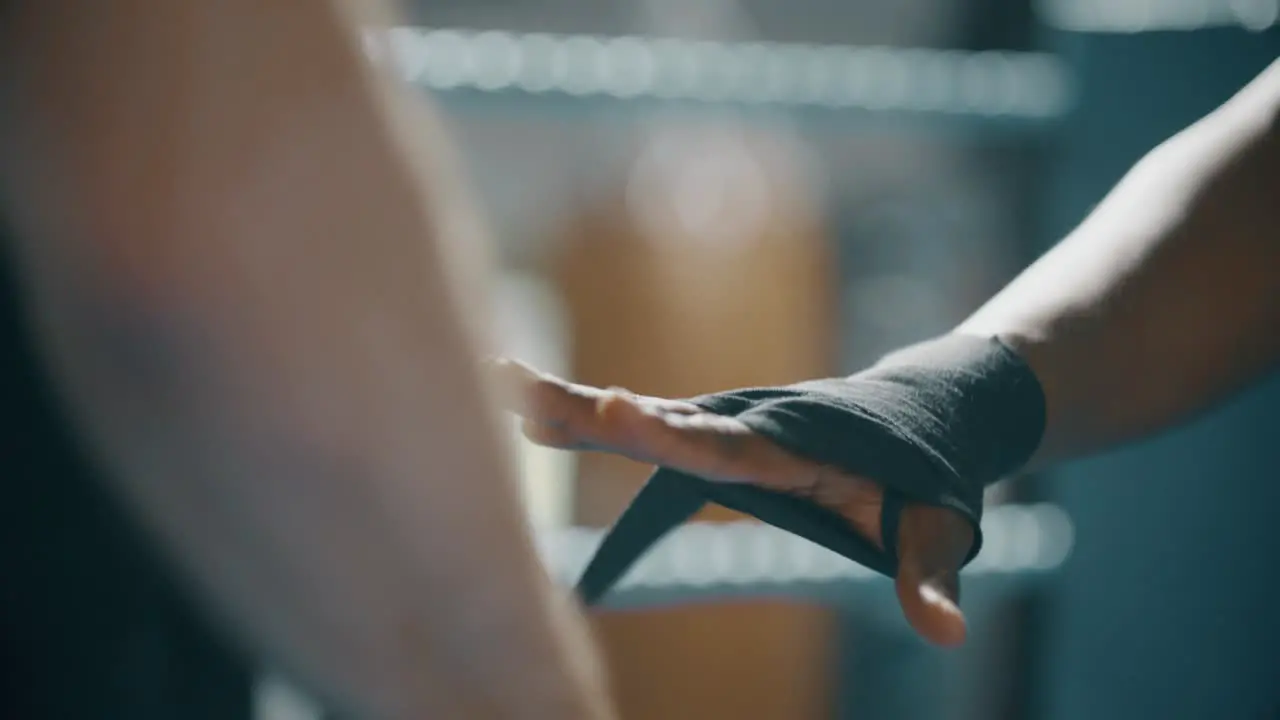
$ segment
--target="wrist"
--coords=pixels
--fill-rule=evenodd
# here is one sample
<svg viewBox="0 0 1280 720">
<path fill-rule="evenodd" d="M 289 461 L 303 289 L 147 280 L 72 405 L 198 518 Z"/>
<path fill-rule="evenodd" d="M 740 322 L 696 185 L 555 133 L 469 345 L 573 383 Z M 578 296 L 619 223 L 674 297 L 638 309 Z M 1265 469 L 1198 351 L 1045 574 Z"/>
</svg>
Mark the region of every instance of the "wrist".
<svg viewBox="0 0 1280 720">
<path fill-rule="evenodd" d="M 1063 395 L 1061 387 L 1063 376 L 1056 370 L 1053 346 L 1047 333 L 1018 330 L 996 330 L 966 323 L 953 330 L 955 334 L 995 339 L 1015 353 L 1024 361 L 1040 384 L 1045 404 L 1045 418 L 1044 431 L 1036 450 L 1025 464 L 1024 468 L 1033 469 L 1043 466 L 1063 454 L 1057 434 L 1054 419 L 1059 410 L 1058 401 Z"/>
</svg>

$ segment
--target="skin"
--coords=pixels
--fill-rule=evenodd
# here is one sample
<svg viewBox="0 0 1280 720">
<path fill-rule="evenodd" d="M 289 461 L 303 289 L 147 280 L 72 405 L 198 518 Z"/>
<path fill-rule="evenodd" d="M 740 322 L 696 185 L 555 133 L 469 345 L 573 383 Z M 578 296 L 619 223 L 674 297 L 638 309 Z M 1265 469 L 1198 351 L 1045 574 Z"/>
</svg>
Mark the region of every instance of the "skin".
<svg viewBox="0 0 1280 720">
<path fill-rule="evenodd" d="M 47 357 L 73 416 L 111 479 L 225 627 L 266 662 L 286 668 L 343 713 L 370 718 L 612 718 L 612 711 L 579 613 L 552 584 L 535 554 L 500 431 L 497 404 L 475 361 L 486 342 L 483 259 L 463 251 L 485 246 L 448 162 L 448 148 L 431 111 L 367 64 L 356 27 L 377 4 L 319 0 L 107 0 L 87 13 L 80 2 L 46 0 L 7 7 L 4 24 L 0 183 L 7 212 L 21 239 L 14 247 Z"/>
<path fill-rule="evenodd" d="M 1280 363 L 1280 189 L 1280 64 L 1278 60 L 1220 108 L 1150 152 L 1075 231 L 954 330 L 958 333 L 1000 338 L 1022 354 L 1038 375 L 1047 397 L 1047 430 L 1033 464 L 1042 465 L 1091 453 L 1183 422 L 1248 386 Z M 881 489 L 872 482 L 790 455 L 731 419 L 711 417 L 682 402 L 572 384 L 512 361 L 499 361 L 493 370 L 503 381 L 522 388 L 524 403 L 512 408 L 525 417 L 525 432 L 532 440 L 553 447 L 607 451 L 728 482 L 743 482 L 810 495 L 839 512 L 867 539 L 878 543 Z M 900 570 L 895 586 L 906 619 L 924 639 L 945 647 L 963 643 L 966 627 L 959 605 L 959 568 L 973 539 L 963 520 L 949 510 L 915 505 L 904 510 L 898 538 Z"/>
</svg>

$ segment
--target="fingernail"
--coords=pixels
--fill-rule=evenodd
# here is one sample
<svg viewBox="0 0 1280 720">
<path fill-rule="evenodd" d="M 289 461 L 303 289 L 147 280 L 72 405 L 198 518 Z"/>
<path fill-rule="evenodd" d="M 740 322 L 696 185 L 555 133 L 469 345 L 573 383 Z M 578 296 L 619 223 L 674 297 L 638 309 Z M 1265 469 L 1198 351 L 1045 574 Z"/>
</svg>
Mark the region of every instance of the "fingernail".
<svg viewBox="0 0 1280 720">
<path fill-rule="evenodd" d="M 929 623 L 926 635 L 933 642 L 944 647 L 958 647 L 964 643 L 967 633 L 967 624 L 963 614 L 956 605 L 939 586 L 926 582 L 919 587 L 920 598 L 940 615 L 941 622 Z"/>
<path fill-rule="evenodd" d="M 919 589 L 920 595 L 925 602 L 951 614 L 961 615 L 959 608 L 956 605 L 936 584 L 927 582 L 922 584 Z"/>
</svg>

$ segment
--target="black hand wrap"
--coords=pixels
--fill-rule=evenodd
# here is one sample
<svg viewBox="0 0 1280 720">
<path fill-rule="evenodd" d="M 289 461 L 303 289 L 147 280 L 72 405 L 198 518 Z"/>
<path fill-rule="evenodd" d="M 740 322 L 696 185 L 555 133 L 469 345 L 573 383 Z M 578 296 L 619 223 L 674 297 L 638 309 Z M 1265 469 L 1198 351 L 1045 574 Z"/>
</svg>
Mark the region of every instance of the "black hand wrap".
<svg viewBox="0 0 1280 720">
<path fill-rule="evenodd" d="M 896 543 L 899 514 L 907 502 L 952 508 L 972 522 L 975 540 L 965 563 L 974 558 L 981 546 L 980 524 L 984 487 L 1024 464 L 1038 446 L 1045 426 L 1045 400 L 1039 382 L 1025 360 L 997 340 L 951 334 L 890 354 L 874 367 L 846 379 L 819 380 L 785 387 L 738 390 L 695 398 L 693 402 L 717 414 L 736 417 L 756 432 L 799 456 L 872 480 L 885 487 L 881 518 L 883 551 L 859 535 L 839 514 L 799 496 L 741 484 L 714 482 L 665 468 L 658 469 L 609 532 L 579 581 L 578 591 L 586 604 L 595 603 L 657 540 L 712 502 L 747 514 L 816 543 L 891 578 L 897 571 Z"/>
</svg>

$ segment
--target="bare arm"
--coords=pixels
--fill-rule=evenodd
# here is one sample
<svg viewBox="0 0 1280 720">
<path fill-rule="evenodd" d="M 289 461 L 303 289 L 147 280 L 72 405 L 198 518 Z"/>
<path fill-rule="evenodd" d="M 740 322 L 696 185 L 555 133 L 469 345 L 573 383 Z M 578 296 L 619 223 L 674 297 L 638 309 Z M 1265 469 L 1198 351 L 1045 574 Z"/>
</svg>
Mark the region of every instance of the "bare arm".
<svg viewBox="0 0 1280 720">
<path fill-rule="evenodd" d="M 365 66 L 350 7 L 336 0 L 112 1 L 87 11 L 76 2 L 24 2 L 5 27 L 5 199 L 26 242 L 19 248 L 49 353 L 71 407 L 120 486 L 239 635 L 354 712 L 387 718 L 603 718 L 608 712 L 579 616 L 551 586 L 533 551 L 495 421 L 475 364 L 479 290 L 449 279 L 461 244 L 478 243 L 439 165 L 439 139 L 409 137 L 430 131 L 400 93 Z"/>
<path fill-rule="evenodd" d="M 1209 406 L 1274 368 L 1280 357 L 1280 65 L 1278 61 L 1222 107 L 1148 154 L 1080 227 L 962 325 L 958 331 L 1000 336 L 1019 349 L 1036 369 L 1048 396 L 1049 425 L 1038 460 L 1047 461 L 1090 452 L 1161 429 Z"/>
</svg>

